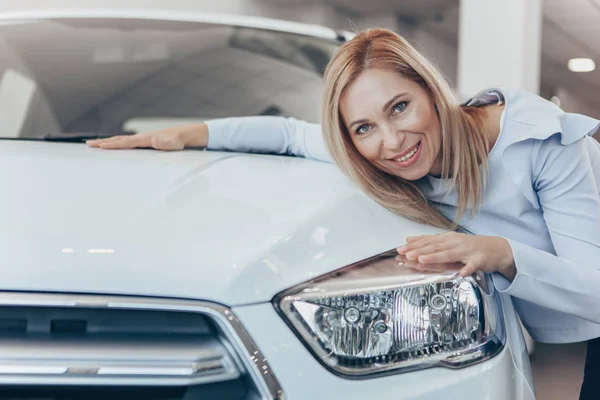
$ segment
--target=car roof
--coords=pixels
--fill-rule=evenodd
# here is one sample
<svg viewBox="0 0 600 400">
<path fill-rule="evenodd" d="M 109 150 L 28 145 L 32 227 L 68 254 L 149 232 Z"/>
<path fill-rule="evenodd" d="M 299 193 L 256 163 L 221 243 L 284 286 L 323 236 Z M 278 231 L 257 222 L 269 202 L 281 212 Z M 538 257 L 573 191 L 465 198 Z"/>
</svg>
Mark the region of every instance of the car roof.
<svg viewBox="0 0 600 400">
<path fill-rule="evenodd" d="M 168 9 L 155 9 L 151 10 L 143 9 L 70 9 L 45 9 L 21 11 L 0 12 L 0 24 L 13 24 L 17 21 L 25 21 L 45 19 L 76 19 L 99 18 L 109 18 L 161 20 L 205 23 L 261 29 L 292 33 L 336 41 L 346 41 L 351 34 L 345 31 L 339 32 L 322 26 L 268 18 L 221 13 L 209 13 L 186 10 Z"/>
</svg>

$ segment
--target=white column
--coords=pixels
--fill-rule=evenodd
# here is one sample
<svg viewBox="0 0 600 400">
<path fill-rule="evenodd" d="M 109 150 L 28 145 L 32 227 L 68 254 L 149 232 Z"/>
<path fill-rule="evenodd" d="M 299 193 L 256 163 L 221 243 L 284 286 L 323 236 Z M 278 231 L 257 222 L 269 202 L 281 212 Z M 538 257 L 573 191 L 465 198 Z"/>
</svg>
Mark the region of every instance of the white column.
<svg viewBox="0 0 600 400">
<path fill-rule="evenodd" d="M 460 12 L 458 78 L 458 92 L 464 96 L 470 96 L 487 87 L 499 85 L 528 90 L 538 94 L 540 86 L 541 31 L 542 15 L 542 0 L 460 0 Z"/>
</svg>

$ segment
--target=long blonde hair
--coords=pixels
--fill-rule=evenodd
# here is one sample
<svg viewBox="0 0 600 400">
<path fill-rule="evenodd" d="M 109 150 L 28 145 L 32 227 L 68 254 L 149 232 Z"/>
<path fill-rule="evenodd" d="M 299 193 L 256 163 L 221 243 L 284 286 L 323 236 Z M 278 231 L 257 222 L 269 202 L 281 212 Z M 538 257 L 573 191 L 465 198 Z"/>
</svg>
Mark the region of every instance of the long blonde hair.
<svg viewBox="0 0 600 400">
<path fill-rule="evenodd" d="M 399 35 L 386 29 L 371 29 L 362 32 L 343 45 L 330 62 L 325 72 L 325 89 L 323 101 L 323 127 L 325 143 L 336 165 L 368 195 L 380 204 L 395 213 L 415 221 L 446 229 L 455 229 L 458 225 L 444 216 L 435 206 L 427 200 L 414 182 L 408 181 L 379 170 L 363 157 L 354 146 L 340 114 L 340 99 L 346 88 L 364 71 L 370 68 L 382 68 L 396 71 L 404 77 L 418 83 L 429 93 L 436 107 L 440 124 L 441 136 L 442 178 L 450 178 L 450 186 L 457 185 L 458 201 L 455 222 L 461 218 L 469 206 L 474 211 L 480 203 L 485 182 L 486 160 L 490 145 L 483 132 L 482 109 L 462 107 L 458 104 L 444 76 L 424 57 Z"/>
</svg>

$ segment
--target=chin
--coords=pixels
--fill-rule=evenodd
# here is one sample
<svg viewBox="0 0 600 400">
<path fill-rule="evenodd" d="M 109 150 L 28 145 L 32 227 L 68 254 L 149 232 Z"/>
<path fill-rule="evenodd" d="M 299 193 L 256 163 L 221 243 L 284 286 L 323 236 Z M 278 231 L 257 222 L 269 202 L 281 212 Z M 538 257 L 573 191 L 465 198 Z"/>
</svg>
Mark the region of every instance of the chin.
<svg viewBox="0 0 600 400">
<path fill-rule="evenodd" d="M 374 164 L 376 168 L 386 173 L 400 178 L 404 180 L 411 181 L 415 181 L 424 177 L 429 173 L 426 169 L 419 167 L 412 168 L 410 169 L 400 170 L 396 167 L 392 167 Z"/>
<path fill-rule="evenodd" d="M 396 173 L 393 174 L 407 181 L 416 181 L 420 179 L 421 179 L 427 175 L 427 172 L 417 171 L 411 171 L 410 173 L 407 171 L 403 171 L 403 173 L 402 174 Z"/>
</svg>

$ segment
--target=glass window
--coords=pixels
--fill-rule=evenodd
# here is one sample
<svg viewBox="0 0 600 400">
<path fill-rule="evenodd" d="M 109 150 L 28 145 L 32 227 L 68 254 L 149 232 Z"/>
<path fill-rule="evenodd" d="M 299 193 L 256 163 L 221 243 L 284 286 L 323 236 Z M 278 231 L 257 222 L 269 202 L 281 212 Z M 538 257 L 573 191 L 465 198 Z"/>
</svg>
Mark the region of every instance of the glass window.
<svg viewBox="0 0 600 400">
<path fill-rule="evenodd" d="M 328 61 L 340 44 L 329 40 L 264 30 L 187 22 L 126 19 L 62 19 L 39 21 L 22 21 L 0 25 L 0 100 L 7 99 L 19 100 L 11 106 L 19 108 L 17 115 L 0 114 L 0 136 L 32 138 L 60 132 L 88 132 L 114 134 L 130 131 L 148 131 L 175 124 L 222 117 L 248 115 L 285 115 L 315 122 L 319 122 L 323 71 Z"/>
</svg>

